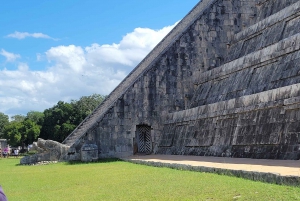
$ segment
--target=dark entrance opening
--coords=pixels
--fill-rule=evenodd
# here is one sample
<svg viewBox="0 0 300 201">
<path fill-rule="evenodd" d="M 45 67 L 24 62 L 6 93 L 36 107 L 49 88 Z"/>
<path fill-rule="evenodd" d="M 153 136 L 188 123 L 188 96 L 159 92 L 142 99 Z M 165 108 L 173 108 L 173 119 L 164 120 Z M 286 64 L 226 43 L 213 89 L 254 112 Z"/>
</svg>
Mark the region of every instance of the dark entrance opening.
<svg viewBox="0 0 300 201">
<path fill-rule="evenodd" d="M 152 152 L 152 148 L 151 131 L 151 127 L 146 125 L 138 125 L 137 127 L 136 134 L 137 132 L 137 137 L 138 153 L 149 154 L 153 153 Z"/>
</svg>

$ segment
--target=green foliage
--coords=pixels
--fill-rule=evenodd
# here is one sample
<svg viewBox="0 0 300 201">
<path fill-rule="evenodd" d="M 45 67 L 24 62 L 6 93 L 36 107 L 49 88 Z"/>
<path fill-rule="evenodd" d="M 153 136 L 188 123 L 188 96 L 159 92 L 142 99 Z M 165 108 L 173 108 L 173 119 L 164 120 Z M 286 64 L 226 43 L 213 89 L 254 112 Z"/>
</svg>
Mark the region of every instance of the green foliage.
<svg viewBox="0 0 300 201">
<path fill-rule="evenodd" d="M 18 122 L 22 122 L 26 117 L 23 115 L 15 115 L 11 117 L 12 121 Z"/>
<path fill-rule="evenodd" d="M 65 163 L 60 163 L 41 166 L 18 166 L 19 159 L 0 159 L 1 169 L 1 184 L 10 201 L 43 200 L 43 201 L 52 200 L 123 200 L 204 200 L 249 200 L 253 201 L 270 200 L 300 200 L 300 188 L 252 181 L 240 178 L 233 177 L 214 174 L 179 170 L 138 165 L 120 161 L 100 163 L 78 164 L 69 165 Z"/>
<path fill-rule="evenodd" d="M 98 94 L 94 94 L 90 96 L 84 96 L 77 100 L 72 100 L 71 103 L 60 101 L 55 105 L 48 109 L 44 110 L 44 112 L 32 111 L 28 112 L 26 116 L 20 115 L 15 115 L 11 117 L 12 121 L 10 123 L 8 116 L 3 113 L 0 113 L 0 138 L 5 138 L 9 140 L 9 144 L 13 146 L 17 146 L 25 144 L 30 144 L 34 141 L 39 137 L 46 139 L 49 139 L 61 142 L 76 128 L 78 124 L 90 114 L 106 97 Z"/>
<path fill-rule="evenodd" d="M 61 125 L 55 125 L 54 130 L 54 137 L 56 141 L 58 141 L 62 142 L 67 136 L 69 134 L 76 128 L 76 125 L 75 125 L 68 123 L 64 123 Z"/>
<path fill-rule="evenodd" d="M 36 123 L 38 125 L 42 126 L 44 119 L 44 113 L 42 112 L 35 111 L 31 111 L 27 113 L 26 118 L 27 119 L 31 120 L 31 121 Z"/>
<path fill-rule="evenodd" d="M 72 100 L 71 103 L 72 104 L 75 111 L 76 111 L 76 115 L 74 117 L 75 122 L 73 122 L 77 125 L 84 119 L 89 115 L 90 115 L 95 108 L 105 99 L 105 96 L 97 94 L 94 94 L 90 96 L 85 96 L 81 97 L 78 101 L 76 100 Z"/>
<path fill-rule="evenodd" d="M 4 138 L 7 139 L 9 144 L 13 146 L 18 146 L 22 139 L 22 123 L 17 121 L 12 121 L 4 127 Z"/>
<path fill-rule="evenodd" d="M 4 133 L 4 129 L 7 124 L 9 124 L 9 119 L 8 115 L 3 114 L 5 113 L 0 112 L 0 138 L 3 138 L 4 136 L 3 137 Z"/>
<path fill-rule="evenodd" d="M 22 132 L 24 136 L 23 141 L 23 142 L 27 144 L 31 144 L 32 142 L 36 140 L 40 133 L 40 126 L 36 124 L 36 123 L 29 119 L 26 119 L 26 120 L 22 122 Z"/>
<path fill-rule="evenodd" d="M 49 139 L 61 142 L 76 128 L 78 124 L 90 114 L 106 97 L 101 95 L 95 94 L 89 96 L 85 96 L 81 97 L 78 101 L 73 99 L 70 104 L 62 101 L 59 101 L 56 105 L 51 108 L 44 110 L 44 120 L 42 125 L 40 137 L 45 139 Z"/>
<path fill-rule="evenodd" d="M 17 146 L 25 144 L 29 144 L 36 140 L 39 135 L 40 131 L 40 127 L 34 122 L 30 121 L 32 120 L 26 119 L 28 120 L 20 121 L 13 121 L 6 125 L 4 129 L 4 138 L 8 139 L 9 144 L 13 146 Z"/>
<path fill-rule="evenodd" d="M 62 101 L 60 101 L 53 107 L 45 110 L 44 113 L 44 123 L 43 123 L 40 136 L 45 139 L 51 139 L 57 141 L 61 141 L 66 138 L 68 134 L 72 131 L 71 128 L 77 127 L 73 124 L 74 120 L 74 115 L 76 111 L 74 111 L 72 106 L 70 103 L 66 103 Z"/>
</svg>

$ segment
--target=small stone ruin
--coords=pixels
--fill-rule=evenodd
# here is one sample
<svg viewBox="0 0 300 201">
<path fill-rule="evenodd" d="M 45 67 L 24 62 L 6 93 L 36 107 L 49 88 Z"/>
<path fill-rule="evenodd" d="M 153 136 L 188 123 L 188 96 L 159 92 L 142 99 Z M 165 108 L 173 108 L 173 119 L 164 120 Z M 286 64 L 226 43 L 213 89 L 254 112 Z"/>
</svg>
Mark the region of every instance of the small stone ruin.
<svg viewBox="0 0 300 201">
<path fill-rule="evenodd" d="M 70 148 L 71 147 L 51 140 L 46 140 L 39 138 L 38 141 L 33 143 L 33 147 L 29 150 L 33 150 L 37 151 L 37 154 L 27 156 L 23 157 L 20 161 L 21 164 L 36 164 L 40 162 L 47 161 L 61 161 L 65 160 L 64 158 L 68 152 Z"/>
</svg>

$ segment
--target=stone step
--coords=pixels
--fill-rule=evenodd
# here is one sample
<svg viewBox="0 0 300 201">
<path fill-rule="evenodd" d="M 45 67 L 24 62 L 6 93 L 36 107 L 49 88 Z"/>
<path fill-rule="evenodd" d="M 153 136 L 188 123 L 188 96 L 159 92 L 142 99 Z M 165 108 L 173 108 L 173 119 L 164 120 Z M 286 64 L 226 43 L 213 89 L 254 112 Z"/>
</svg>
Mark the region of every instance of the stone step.
<svg viewBox="0 0 300 201">
<path fill-rule="evenodd" d="M 259 93 L 263 91 L 282 87 L 299 82 L 294 79 L 299 76 L 300 67 L 298 64 L 300 60 L 300 33 L 298 33 L 275 44 L 258 51 L 249 54 L 245 56 L 201 74 L 195 78 L 194 83 L 199 85 L 197 90 L 192 98 L 190 108 L 227 100 L 253 94 Z M 289 66 L 290 70 L 286 70 L 286 66 Z"/>
<path fill-rule="evenodd" d="M 64 140 L 63 144 L 68 144 L 69 146 L 70 142 L 74 142 L 73 143 L 79 138 L 80 135 L 81 137 L 82 132 L 79 132 L 82 130 L 77 129 L 75 130 Z"/>
<path fill-rule="evenodd" d="M 276 43 L 283 39 L 287 38 L 295 34 L 289 30 L 296 30 L 300 25 L 300 1 L 293 4 L 274 14 L 253 25 L 234 35 L 233 39 L 230 43 L 230 48 L 228 53 L 228 57 L 225 59 L 227 62 L 232 61 L 240 57 L 256 51 Z"/>
<path fill-rule="evenodd" d="M 76 129 L 68 136 L 64 142 L 64 144 L 71 145 L 75 143 L 80 137 L 82 137 L 91 126 L 94 125 L 95 121 L 95 118 L 92 118 L 91 117 L 87 118 L 84 122 L 82 122 L 80 126 Z"/>
<path fill-rule="evenodd" d="M 246 28 L 240 32 L 236 33 L 233 37 L 232 42 L 232 44 L 250 37 L 258 33 L 275 24 L 284 21 L 290 20 L 300 15 L 300 3 L 299 1 L 295 3 L 268 17 L 262 20 L 257 23 Z"/>
<path fill-rule="evenodd" d="M 300 83 L 295 84 L 270 90 L 255 94 L 244 96 L 237 98 L 206 105 L 197 107 L 191 109 L 179 111 L 180 112 L 169 113 L 165 124 L 171 124 L 179 122 L 184 122 L 193 121 L 199 119 L 203 119 L 229 115 L 234 114 L 249 112 L 250 111 L 276 107 L 283 107 L 283 111 L 298 108 L 300 108 Z"/>
<path fill-rule="evenodd" d="M 211 80 L 216 80 L 217 78 L 221 78 L 233 73 L 250 67 L 256 65 L 260 63 L 268 62 L 268 61 L 292 52 L 299 50 L 300 46 L 300 33 L 298 33 L 277 43 L 273 45 L 267 47 L 263 49 L 247 55 L 225 64 L 221 66 L 205 72 L 200 74 L 199 76 L 194 78 L 194 83 L 198 85 L 207 82 Z"/>
<path fill-rule="evenodd" d="M 72 136 L 68 137 L 67 141 L 68 140 L 73 140 L 77 139 L 78 135 L 80 135 L 80 133 L 79 132 L 75 132 Z"/>
</svg>

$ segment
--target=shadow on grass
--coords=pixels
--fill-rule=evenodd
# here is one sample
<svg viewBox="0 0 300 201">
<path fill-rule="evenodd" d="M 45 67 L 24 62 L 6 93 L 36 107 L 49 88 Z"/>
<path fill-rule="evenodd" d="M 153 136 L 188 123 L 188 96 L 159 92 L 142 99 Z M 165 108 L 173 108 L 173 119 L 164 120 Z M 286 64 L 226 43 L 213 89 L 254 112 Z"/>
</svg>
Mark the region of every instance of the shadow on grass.
<svg viewBox="0 0 300 201">
<path fill-rule="evenodd" d="M 105 159 L 100 159 L 96 161 L 89 162 L 75 161 L 70 161 L 63 163 L 66 165 L 75 165 L 88 164 L 103 163 L 109 163 L 114 162 L 123 161 L 123 160 L 116 158 L 109 158 Z"/>
</svg>

